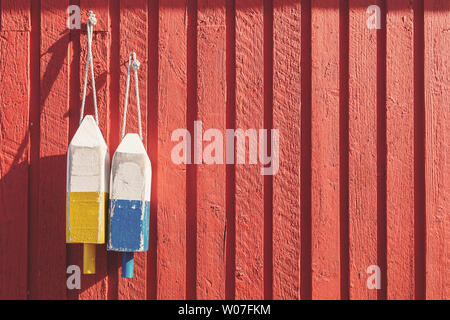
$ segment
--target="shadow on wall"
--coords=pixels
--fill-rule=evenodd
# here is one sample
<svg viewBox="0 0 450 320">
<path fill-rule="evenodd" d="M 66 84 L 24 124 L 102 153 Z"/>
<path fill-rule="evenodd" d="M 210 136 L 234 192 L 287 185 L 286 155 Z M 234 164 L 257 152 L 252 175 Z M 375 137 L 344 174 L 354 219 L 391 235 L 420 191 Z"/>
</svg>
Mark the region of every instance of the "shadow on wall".
<svg viewBox="0 0 450 320">
<path fill-rule="evenodd" d="M 95 275 L 81 275 L 81 290 L 66 290 L 66 269 L 68 265 L 78 265 L 82 271 L 82 244 L 65 245 L 66 151 L 62 154 L 45 157 L 40 157 L 40 145 L 45 144 L 45 132 L 40 132 L 39 124 L 35 123 L 35 127 L 29 127 L 19 134 L 24 137 L 12 155 L 2 142 L 0 146 L 0 204 L 1 208 L 0 221 L 0 249 L 6 248 L 0 255 L 0 299 L 27 299 L 27 289 L 31 298 L 54 299 L 77 299 L 86 294 L 92 299 L 117 295 L 117 286 L 107 286 L 106 277 L 109 270 L 109 282 L 117 283 L 120 261 L 118 253 L 107 253 L 105 245 L 97 245 L 97 271 Z M 38 114 L 33 115 L 30 109 L 30 122 L 41 119 L 46 107 L 47 100 L 52 93 L 53 87 L 66 61 L 69 44 L 73 41 L 79 41 L 80 30 L 76 34 L 65 32 L 44 52 L 37 56 L 38 61 L 46 60 L 47 67 L 41 74 L 33 78 L 33 69 L 31 76 L 35 83 L 31 88 L 39 88 L 39 99 L 33 107 Z M 76 96 L 71 95 L 71 99 L 69 111 L 60 115 L 61 119 L 70 118 L 70 124 L 75 123 L 74 133 L 78 124 L 81 103 L 78 99 L 81 87 Z M 96 87 L 98 92 L 106 87 L 107 71 L 96 76 Z M 93 113 L 91 89 L 86 100 L 86 113 Z M 2 120 L 2 113 L 0 109 L 0 123 L 2 127 L 1 143 L 4 136 L 4 125 L 10 125 L 6 116 Z M 73 60 L 81 58 L 74 53 Z M 32 141 L 30 148 L 30 134 Z M 98 297 L 89 294 L 99 295 Z"/>
<path fill-rule="evenodd" d="M 3 175 L 4 167 L 8 166 L 8 161 L 5 156 L 1 153 L 0 162 L 0 257 L 0 299 L 22 299 L 26 298 L 27 282 L 27 227 L 27 194 L 22 191 L 27 185 L 28 165 L 27 161 L 14 163 L 9 169 L 7 173 Z"/>
<path fill-rule="evenodd" d="M 40 260 L 46 262 L 39 265 L 39 272 L 33 280 L 39 282 L 41 275 L 45 277 L 65 268 L 65 255 L 57 255 L 65 250 L 57 250 L 58 246 L 64 246 L 65 240 L 65 228 L 63 228 L 65 221 L 64 213 L 59 214 L 58 210 L 65 202 L 65 175 L 59 174 L 65 170 L 66 158 L 64 154 L 56 156 L 39 158 L 39 165 L 44 171 L 53 173 L 36 183 L 51 184 L 52 202 L 39 201 L 32 203 L 28 209 L 29 200 L 27 196 L 27 192 L 29 177 L 29 170 L 38 164 L 32 162 L 29 166 L 27 161 L 13 161 L 10 165 L 7 173 L 0 178 L 0 200 L 2 207 L 0 219 L 2 226 L 2 231 L 0 235 L 0 247 L 3 253 L 0 263 L 0 283 L 10 291 L 4 292 L 0 287 L 0 297 L 8 299 L 26 299 L 28 264 L 28 252 L 37 252 L 38 247 Z M 33 227 L 35 233 L 39 234 L 38 241 L 28 242 L 29 227 Z M 30 220 L 39 222 L 30 226 Z M 2 166 L 8 165 L 3 157 Z M 52 283 L 47 283 L 43 288 L 52 286 Z M 55 279 L 61 279 L 63 276 L 56 275 Z M 17 160 L 22 158 L 22 154 L 18 154 Z M 33 195 L 37 200 L 40 195 Z M 43 206 L 46 210 L 38 210 Z"/>
<path fill-rule="evenodd" d="M 66 287 L 66 275 L 65 271 L 68 265 L 78 265 L 82 273 L 82 244 L 65 244 L 65 211 L 61 212 L 60 208 L 65 208 L 66 190 L 65 182 L 66 160 L 66 155 L 39 158 L 39 165 L 42 172 L 52 172 L 38 183 L 51 184 L 52 202 L 48 202 L 49 198 L 38 201 L 38 207 L 30 207 L 30 214 L 34 215 L 33 220 L 39 222 L 30 226 L 39 235 L 36 242 L 30 243 L 27 251 L 27 236 L 28 232 L 27 217 L 27 194 L 23 189 L 27 186 L 29 165 L 25 162 L 13 163 L 6 174 L 0 179 L 0 202 L 2 206 L 0 220 L 3 226 L 0 236 L 0 248 L 8 248 L 7 252 L 3 251 L 0 263 L 0 284 L 5 288 L 9 288 L 8 292 L 4 292 L 0 287 L 0 299 L 25 299 L 24 294 L 27 290 L 27 261 L 28 251 L 39 253 L 39 272 L 32 281 L 38 283 L 41 291 L 52 292 L 56 291 L 63 292 Z M 109 270 L 117 270 L 108 274 L 112 281 L 118 277 L 119 267 L 114 261 L 119 261 L 119 255 L 114 252 L 107 252 L 105 244 L 97 246 L 96 275 L 81 275 L 81 290 L 67 290 L 67 299 L 79 299 L 86 291 L 90 291 L 99 297 L 88 295 L 92 299 L 114 295 L 114 288 L 108 288 L 105 280 Z M 54 281 L 47 282 L 49 275 Z M 108 265 L 107 260 L 113 262 Z M 39 193 L 45 192 L 40 189 Z M 95 287 L 95 291 L 90 289 Z"/>
<path fill-rule="evenodd" d="M 114 252 L 107 252 L 105 244 L 96 246 L 96 273 L 92 275 L 83 275 L 83 244 L 65 244 L 65 212 L 59 212 L 62 207 L 65 211 L 66 187 L 66 153 L 50 161 L 45 157 L 39 159 L 40 172 L 52 172 L 51 176 L 56 179 L 59 186 L 54 192 L 54 196 L 59 199 L 63 199 L 64 203 L 58 203 L 54 210 L 50 210 L 49 218 L 57 214 L 59 220 L 54 226 L 62 235 L 56 240 L 65 247 L 56 251 L 65 253 L 65 259 L 53 262 L 61 265 L 56 269 L 64 271 L 64 279 L 59 278 L 55 286 L 64 286 L 64 288 L 57 288 L 59 292 L 67 290 L 66 295 L 68 299 L 78 299 L 82 298 L 97 299 L 117 297 L 117 285 L 108 286 L 107 275 L 110 283 L 118 283 L 119 262 L 120 256 Z M 61 36 L 44 54 L 50 54 L 48 65 L 42 76 L 40 98 L 41 112 L 56 80 L 66 59 L 70 42 L 80 42 L 80 33 L 86 35 L 86 27 L 78 31 L 64 32 Z M 62 118 L 69 118 L 70 127 L 67 147 L 78 126 L 80 113 L 82 82 L 82 78 L 80 84 L 75 86 L 77 90 L 71 93 L 69 107 L 69 111 L 64 114 Z M 66 289 L 66 280 L 69 275 L 66 274 L 66 268 L 71 265 L 76 265 L 80 267 L 81 273 L 81 289 Z M 80 81 L 79 74 L 84 71 L 85 62 L 80 60 L 79 52 L 74 50 L 71 58 L 73 65 L 69 65 L 70 72 L 75 72 L 75 81 Z M 88 93 L 86 99 L 85 114 L 94 114 L 92 84 L 88 80 Z M 98 93 L 106 87 L 107 77 L 107 71 L 100 74 L 96 73 L 96 88 Z M 52 244 L 55 237 L 42 241 L 46 244 Z M 94 41 L 98 34 L 94 32 Z M 55 167 L 60 174 L 55 174 Z"/>
</svg>

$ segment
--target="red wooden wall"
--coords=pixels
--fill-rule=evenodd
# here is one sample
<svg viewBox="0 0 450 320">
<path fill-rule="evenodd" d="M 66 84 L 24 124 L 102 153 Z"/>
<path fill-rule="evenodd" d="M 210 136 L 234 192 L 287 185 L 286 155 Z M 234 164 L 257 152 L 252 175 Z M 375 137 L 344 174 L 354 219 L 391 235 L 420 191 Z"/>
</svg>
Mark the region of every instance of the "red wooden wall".
<svg viewBox="0 0 450 320">
<path fill-rule="evenodd" d="M 321 299 L 450 299 L 450 178 L 449 174 L 450 144 L 450 2 L 446 0 L 147 0 L 0 0 L 0 298 L 5 299 Z M 68 30 L 66 24 L 68 4 L 80 5 L 84 23 L 91 8 L 99 20 L 94 29 L 94 55 L 100 126 L 112 154 L 120 138 L 128 53 L 134 50 L 142 63 L 139 73 L 144 138 L 153 167 L 150 239 L 150 251 L 136 255 L 134 279 L 121 279 L 119 255 L 97 247 L 97 275 L 82 275 L 82 290 L 66 289 L 66 265 L 82 265 L 82 245 L 65 245 L 65 182 L 67 146 L 78 125 L 82 82 L 86 56 L 86 30 Z M 260 176 L 260 165 L 175 165 L 171 159 L 171 132 L 178 128 L 194 129 L 194 120 L 203 120 L 203 128 L 277 128 L 280 133 L 280 167 L 276 176 Z M 370 291 L 366 285 L 368 265 L 379 265 L 382 272 L 382 289 Z M 366 26 L 368 5 L 381 6 L 381 30 L 369 30 Z M 130 95 L 129 130 L 137 126 L 134 94 Z M 87 112 L 92 113 L 92 93 L 88 89 Z"/>
</svg>

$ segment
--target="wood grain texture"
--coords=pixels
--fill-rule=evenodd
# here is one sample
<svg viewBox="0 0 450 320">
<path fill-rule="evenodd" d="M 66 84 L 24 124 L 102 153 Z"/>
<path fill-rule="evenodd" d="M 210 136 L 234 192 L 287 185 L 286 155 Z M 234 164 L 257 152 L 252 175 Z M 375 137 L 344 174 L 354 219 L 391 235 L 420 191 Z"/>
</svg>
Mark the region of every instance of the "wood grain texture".
<svg viewBox="0 0 450 320">
<path fill-rule="evenodd" d="M 179 128 L 186 128 L 187 96 L 187 4 L 185 0 L 170 1 L 166 0 L 159 0 L 160 11 L 159 20 L 159 49 L 158 134 L 158 179 L 157 248 L 157 299 L 184 299 L 186 294 L 186 164 L 177 165 L 171 161 L 171 151 L 174 144 L 170 139 L 172 131 Z M 171 8 L 172 4 L 176 8 Z"/>
<path fill-rule="evenodd" d="M 130 1 L 102 0 L 0 0 L 0 299 L 146 299 L 222 298 L 329 299 L 419 299 L 450 299 L 448 133 L 449 129 L 449 2 L 445 0 L 345 0 L 233 0 L 134 0 Z M 153 168 L 149 254 L 136 254 L 135 279 L 121 279 L 120 255 L 97 245 L 97 274 L 81 276 L 81 290 L 66 290 L 67 265 L 82 265 L 82 246 L 65 244 L 65 190 L 67 146 L 78 126 L 86 52 L 86 22 L 88 10 L 93 10 L 99 23 L 94 27 L 94 63 L 101 130 L 112 154 L 120 142 L 128 53 L 136 51 L 140 63 L 140 93 L 145 137 Z M 180 165 L 172 163 L 172 132 L 176 129 L 192 129 L 194 120 L 203 120 L 203 131 L 212 128 L 271 128 L 280 129 L 280 168 L 274 177 L 260 176 L 261 163 L 228 165 Z M 379 31 L 366 29 L 368 5 L 387 6 L 387 21 Z M 378 263 L 382 269 L 382 291 L 366 289 L 366 267 Z M 82 30 L 68 30 L 66 24 L 68 4 L 81 5 Z M 133 76 L 132 74 L 127 132 L 138 132 Z M 93 114 L 91 87 L 89 79 L 86 113 Z"/>
<path fill-rule="evenodd" d="M 225 299 L 225 237 L 226 227 L 225 223 L 226 209 L 226 169 L 224 165 L 225 157 L 223 157 L 218 164 L 205 163 L 205 158 L 202 165 L 197 166 L 197 263 L 196 268 L 197 274 L 196 297 L 200 299 Z M 225 0 L 216 1 L 208 0 L 198 0 L 197 31 L 197 120 L 203 123 L 203 133 L 209 129 L 218 129 L 225 137 L 226 121 L 226 64 L 225 57 L 226 53 Z M 203 143 L 203 150 L 214 141 Z M 212 8 L 212 3 L 218 6 Z M 223 148 L 223 142 L 219 142 Z"/>
<path fill-rule="evenodd" d="M 31 6 L 29 1 L 17 0 L 19 1 L 9 0 L 3 0 L 1 8 L 1 18 L 0 31 L 11 31 L 22 32 L 31 31 L 31 14 L 30 10 Z"/>
<path fill-rule="evenodd" d="M 280 166 L 278 171 L 273 177 L 273 299 L 300 299 L 300 252 L 301 246 L 300 223 L 301 216 L 300 205 L 300 188 L 301 138 L 300 134 L 301 112 L 301 75 L 300 68 L 301 46 L 301 6 L 299 1 L 290 6 L 283 6 L 283 0 L 275 0 L 274 4 L 273 27 L 273 128 L 279 130 L 279 150 Z"/>
<path fill-rule="evenodd" d="M 386 45 L 387 51 L 386 64 L 386 76 L 387 80 L 386 91 L 386 127 L 387 161 L 386 195 L 387 211 L 387 299 L 413 299 L 415 290 L 414 285 L 414 177 L 414 62 L 413 8 L 411 1 L 407 0 L 394 1 L 387 2 L 387 34 Z"/>
<path fill-rule="evenodd" d="M 29 95 L 30 85 L 29 80 L 30 72 L 28 59 L 31 21 L 30 12 L 30 5 L 28 1 L 14 1 L 8 0 L 2 2 L 0 41 L 0 98 L 1 103 L 0 112 L 0 212 L 0 256 L 0 299 L 27 299 L 28 229 L 28 190 L 29 150 L 30 145 L 29 132 Z"/>
<path fill-rule="evenodd" d="M 339 1 L 333 0 L 313 0 L 311 4 L 311 23 L 312 35 L 311 52 L 312 65 L 311 128 L 311 214 L 312 232 L 311 236 L 312 258 L 312 299 L 340 299 L 340 232 L 339 221 L 340 217 L 339 144 L 339 11 Z M 322 6 L 331 7 L 325 10 Z"/>
<path fill-rule="evenodd" d="M 141 111 L 142 133 L 145 147 L 147 143 L 147 70 L 148 58 L 147 54 L 148 32 L 147 28 L 148 22 L 147 0 L 128 0 L 120 2 L 120 67 L 121 71 L 120 78 L 120 124 L 123 120 L 123 112 L 126 86 L 126 82 L 129 54 L 135 51 L 137 58 L 141 63 L 138 71 L 139 81 L 139 90 Z M 145 299 L 147 291 L 146 285 L 147 269 L 147 252 L 143 253 L 136 253 L 134 256 L 134 274 L 133 278 L 129 279 L 119 277 L 118 286 L 118 298 L 126 300 L 133 299 Z M 133 67 L 131 68 L 129 101 L 127 114 L 126 133 L 138 133 L 138 117 L 136 103 L 136 97 Z"/>
<path fill-rule="evenodd" d="M 262 299 L 264 291 L 263 274 L 263 267 L 264 259 L 263 255 L 264 213 L 264 179 L 260 172 L 260 166 L 248 164 L 249 158 L 246 154 L 246 165 L 237 164 L 235 171 L 236 194 L 235 198 L 236 214 L 236 244 L 235 299 Z M 264 128 L 264 97 L 263 93 L 264 83 L 263 37 L 264 33 L 263 16 L 263 0 L 245 0 L 236 2 L 236 127 L 243 130 Z M 248 155 L 249 150 L 247 142 L 245 151 Z"/>
<path fill-rule="evenodd" d="M 425 196 L 426 202 L 426 299 L 450 299 L 450 210 L 449 206 L 450 196 L 450 147 L 449 143 L 450 123 L 449 97 L 450 87 L 450 43 L 449 20 L 450 2 L 442 0 L 425 1 L 424 27 L 425 37 L 425 126 L 426 133 L 425 140 L 426 149 L 425 160 L 426 192 Z"/>
<path fill-rule="evenodd" d="M 31 229 L 29 242 L 31 246 L 29 268 L 29 281 L 30 299 L 66 299 L 66 268 L 65 221 L 65 203 L 66 155 L 68 144 L 68 131 L 69 127 L 68 116 L 68 50 L 69 36 L 66 25 L 66 12 L 68 1 L 42 0 L 41 2 L 40 81 L 41 106 L 40 111 L 39 180 L 39 190 L 37 206 L 31 209 L 30 216 Z"/>
<path fill-rule="evenodd" d="M 366 282 L 370 275 L 365 272 L 370 265 L 377 265 L 377 80 L 377 29 L 367 29 L 366 22 L 369 16 L 365 9 L 374 3 L 370 0 L 352 0 L 348 3 L 350 8 L 349 17 L 349 233 L 350 299 L 377 299 L 377 290 L 368 290 Z"/>
</svg>

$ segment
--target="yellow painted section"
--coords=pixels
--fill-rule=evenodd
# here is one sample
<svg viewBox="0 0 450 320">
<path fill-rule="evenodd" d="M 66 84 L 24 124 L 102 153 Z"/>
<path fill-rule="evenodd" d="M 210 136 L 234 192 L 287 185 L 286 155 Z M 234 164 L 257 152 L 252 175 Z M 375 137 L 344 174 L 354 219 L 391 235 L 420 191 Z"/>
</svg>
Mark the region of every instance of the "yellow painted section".
<svg viewBox="0 0 450 320">
<path fill-rule="evenodd" d="M 66 212 L 66 243 L 86 243 L 101 244 L 105 243 L 105 214 L 108 194 L 104 192 L 72 192 L 67 193 Z"/>
<path fill-rule="evenodd" d="M 83 273 L 86 274 L 95 274 L 95 264 L 96 248 L 96 244 L 85 243 L 83 246 Z"/>
</svg>

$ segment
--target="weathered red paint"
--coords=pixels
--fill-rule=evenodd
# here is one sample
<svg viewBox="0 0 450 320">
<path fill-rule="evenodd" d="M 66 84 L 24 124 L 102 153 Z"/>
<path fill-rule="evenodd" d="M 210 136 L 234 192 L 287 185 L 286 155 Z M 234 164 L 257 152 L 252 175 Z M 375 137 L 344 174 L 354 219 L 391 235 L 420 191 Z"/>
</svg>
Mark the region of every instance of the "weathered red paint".
<svg viewBox="0 0 450 320">
<path fill-rule="evenodd" d="M 1 104 L 0 115 L 1 130 L 0 141 L 0 207 L 0 245 L 2 253 L 0 260 L 0 271 L 9 270 L 13 264 L 18 276 L 13 277 L 7 272 L 0 272 L 0 285 L 2 289 L 0 296 L 4 297 L 5 292 L 12 299 L 25 299 L 27 295 L 27 252 L 32 248 L 28 248 L 28 203 L 27 198 L 28 192 L 29 158 L 30 136 L 28 130 L 30 126 L 29 119 L 29 106 L 28 93 L 30 88 L 29 79 L 30 72 L 27 60 L 31 21 L 28 1 L 3 1 L 1 14 L 0 65 L 2 83 L 0 89 Z M 3 108 L 3 104 L 9 106 L 9 108 Z"/>
<path fill-rule="evenodd" d="M 312 249 L 312 299 L 340 299 L 340 235 L 339 230 L 340 208 L 339 195 L 340 185 L 339 172 L 340 168 L 339 157 L 340 138 L 339 107 L 339 0 L 313 0 L 311 6 L 311 35 L 312 39 L 311 48 L 312 69 L 311 80 L 312 85 L 311 112 L 311 210 Z M 324 6 L 332 8 L 324 11 Z"/>
<path fill-rule="evenodd" d="M 300 204 L 300 172 L 301 154 L 300 119 L 302 107 L 301 102 L 301 80 L 300 76 L 301 46 L 301 7 L 300 2 L 291 7 L 284 7 L 282 0 L 274 1 L 273 35 L 273 127 L 280 129 L 280 136 L 284 138 L 280 142 L 280 165 L 278 173 L 273 177 L 273 299 L 300 299 L 300 252 L 301 248 L 300 221 L 301 217 Z"/>
<path fill-rule="evenodd" d="M 355 0 L 349 2 L 349 100 L 348 115 L 349 137 L 349 235 L 350 299 L 377 299 L 377 291 L 369 290 L 366 285 L 367 276 L 366 271 L 369 265 L 378 265 L 377 258 L 377 122 L 377 80 L 377 48 L 377 29 L 367 29 L 366 24 L 367 17 L 366 8 L 374 3 L 369 0 Z"/>
<path fill-rule="evenodd" d="M 443 0 L 425 1 L 424 27 L 425 39 L 425 78 L 425 140 L 426 152 L 425 156 L 426 214 L 426 299 L 449 299 L 450 293 L 450 220 L 449 209 L 450 175 L 449 165 L 450 145 L 449 138 L 450 126 L 449 89 L 450 82 L 449 57 L 450 38 L 448 30 L 448 17 L 450 9 L 450 2 Z"/>
<path fill-rule="evenodd" d="M 450 299 L 449 218 L 449 68 L 449 24 L 450 4 L 445 0 L 398 0 L 380 1 L 358 0 L 276 0 L 272 1 L 152 0 L 115 1 L 105 0 L 1 0 L 0 14 L 0 298 L 13 299 L 224 299 L 298 299 L 302 298 L 359 299 Z M 82 262 L 81 246 L 64 244 L 66 147 L 77 129 L 86 55 L 86 31 L 66 29 L 67 5 L 80 4 L 84 23 L 89 9 L 95 12 L 98 22 L 94 29 L 94 60 L 100 127 L 112 155 L 120 140 L 128 53 L 135 51 L 140 62 L 139 81 L 144 139 L 153 167 L 150 252 L 136 255 L 134 279 L 121 279 L 119 255 L 97 246 L 97 274 L 82 277 L 82 290 L 66 289 L 66 266 Z M 280 169 L 274 177 L 262 177 L 259 165 L 175 165 L 171 159 L 171 131 L 181 128 L 193 129 L 193 120 L 202 120 L 204 131 L 210 128 L 275 128 L 280 130 Z M 380 31 L 366 28 L 367 6 L 378 3 L 385 17 Z M 382 291 L 367 290 L 367 266 L 378 265 L 382 268 Z M 127 131 L 137 131 L 136 100 L 132 83 Z M 93 113 L 91 86 L 89 82 L 86 113 Z"/>
<path fill-rule="evenodd" d="M 159 65 L 158 76 L 159 80 L 158 97 L 158 179 L 157 242 L 157 299 L 184 299 L 186 295 L 186 233 L 190 232 L 186 228 L 186 165 L 175 165 L 171 160 L 171 151 L 173 144 L 170 137 L 173 130 L 187 127 L 187 26 L 187 1 L 183 0 L 175 1 L 159 1 Z"/>
<path fill-rule="evenodd" d="M 197 183 L 196 212 L 197 229 L 196 250 L 197 257 L 196 264 L 196 299 L 225 299 L 225 236 L 226 226 L 225 221 L 226 211 L 226 169 L 224 165 L 215 164 L 198 166 L 196 179 Z M 197 4 L 198 13 L 197 20 L 197 119 L 203 122 L 203 132 L 211 128 L 215 128 L 224 132 L 226 128 L 226 49 L 225 0 L 199 0 Z M 217 7 L 211 8 L 212 3 Z"/>
<path fill-rule="evenodd" d="M 263 177 L 260 173 L 260 168 L 256 165 L 235 165 L 235 173 L 236 192 L 235 199 L 236 235 L 235 299 L 263 299 L 263 241 L 264 219 L 264 188 Z M 236 2 L 236 116 L 236 128 L 241 128 L 242 130 L 263 128 L 264 122 L 264 85 L 263 34 L 264 30 L 263 19 L 263 0 L 245 0 Z"/>
<path fill-rule="evenodd" d="M 29 297 L 33 299 L 60 299 L 66 297 L 65 278 L 66 245 L 61 244 L 64 239 L 64 232 L 65 218 L 61 216 L 65 210 L 66 156 L 68 143 L 69 119 L 68 115 L 69 109 L 68 101 L 69 83 L 68 55 L 69 35 L 67 31 L 65 14 L 69 1 L 41 0 L 40 35 L 40 108 L 39 125 L 40 129 L 39 138 L 38 186 L 37 202 L 32 205 L 30 212 L 30 219 L 34 219 L 30 232 L 30 238 L 29 242 L 32 247 L 30 251 L 29 274 Z"/>
<path fill-rule="evenodd" d="M 414 299 L 414 157 L 414 65 L 413 6 L 409 0 L 394 1 L 388 2 L 387 11 L 387 35 L 386 44 L 387 48 L 386 69 L 387 86 L 386 91 L 386 114 L 387 174 L 386 178 L 387 192 L 387 265 L 388 299 Z"/>
</svg>

